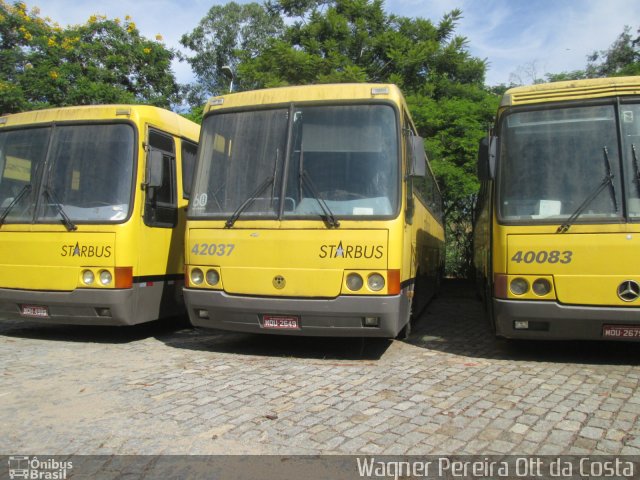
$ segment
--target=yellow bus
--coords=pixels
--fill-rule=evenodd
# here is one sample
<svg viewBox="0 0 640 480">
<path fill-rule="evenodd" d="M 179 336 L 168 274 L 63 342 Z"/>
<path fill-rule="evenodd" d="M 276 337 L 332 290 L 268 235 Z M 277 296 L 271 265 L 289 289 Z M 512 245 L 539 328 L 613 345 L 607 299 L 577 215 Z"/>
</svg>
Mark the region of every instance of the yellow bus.
<svg viewBox="0 0 640 480">
<path fill-rule="evenodd" d="M 510 89 L 503 96 L 492 135 L 480 142 L 478 172 L 482 185 L 477 208 L 474 236 L 474 263 L 490 326 L 498 336 L 510 338 L 551 339 L 640 339 L 640 100 L 640 76 L 550 83 Z"/>
<path fill-rule="evenodd" d="M 408 332 L 412 306 L 416 310 L 416 282 L 420 301 L 430 296 L 444 264 L 440 193 L 427 164 L 422 139 L 417 135 L 402 94 L 396 86 L 375 84 L 342 84 L 286 87 L 231 94 L 210 99 L 206 107 L 187 222 L 185 299 L 191 322 L 196 326 L 259 333 L 329 336 L 393 337 Z"/>
<path fill-rule="evenodd" d="M 52 323 L 99 325 L 132 325 L 184 312 L 182 289 L 184 277 L 184 228 L 188 192 L 196 156 L 199 126 L 171 112 L 156 107 L 135 105 L 105 105 L 59 108 L 0 116 L 0 318 L 37 320 Z"/>
</svg>

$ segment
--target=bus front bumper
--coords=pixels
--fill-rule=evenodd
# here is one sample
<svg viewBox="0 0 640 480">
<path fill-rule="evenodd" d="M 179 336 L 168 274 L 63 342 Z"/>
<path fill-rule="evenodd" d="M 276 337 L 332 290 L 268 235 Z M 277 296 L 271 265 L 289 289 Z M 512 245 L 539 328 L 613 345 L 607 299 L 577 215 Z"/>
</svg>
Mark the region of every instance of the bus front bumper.
<svg viewBox="0 0 640 480">
<path fill-rule="evenodd" d="M 624 308 L 564 305 L 555 302 L 529 301 L 518 301 L 494 299 L 493 304 L 496 332 L 498 336 L 514 339 L 582 340 L 631 340 L 640 341 L 640 308 Z"/>
<path fill-rule="evenodd" d="M 81 289 L 65 292 L 0 289 L 0 319 L 33 321 L 56 324 L 93 325 L 131 325 L 136 323 L 132 312 L 133 294 L 133 289 Z"/>
<path fill-rule="evenodd" d="M 303 299 L 239 296 L 229 295 L 222 291 L 200 290 L 184 288 L 184 295 L 190 320 L 193 326 L 251 333 L 260 333 L 311 336 L 354 337 L 374 337 L 395 338 L 403 326 L 400 319 L 408 317 L 408 303 L 403 295 L 372 297 L 341 296 L 333 299 Z M 265 316 L 297 320 L 298 328 L 270 328 L 265 326 Z M 377 322 L 377 326 L 366 325 Z"/>
</svg>

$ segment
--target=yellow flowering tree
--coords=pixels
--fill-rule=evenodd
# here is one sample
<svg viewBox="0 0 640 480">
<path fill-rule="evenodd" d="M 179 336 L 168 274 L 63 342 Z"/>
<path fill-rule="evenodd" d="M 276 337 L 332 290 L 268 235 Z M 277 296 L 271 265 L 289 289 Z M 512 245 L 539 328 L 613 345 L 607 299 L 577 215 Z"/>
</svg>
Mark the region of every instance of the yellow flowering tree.
<svg viewBox="0 0 640 480">
<path fill-rule="evenodd" d="M 147 39 L 141 35 L 130 16 L 123 21 L 93 14 L 84 25 L 62 27 L 45 18 L 41 18 L 37 8 L 29 8 L 25 2 L 19 1 L 12 4 L 0 0 L 0 114 L 54 106 L 106 103 L 145 103 L 168 107 L 173 103 L 178 103 L 178 86 L 171 70 L 171 62 L 175 54 L 157 39 Z"/>
</svg>

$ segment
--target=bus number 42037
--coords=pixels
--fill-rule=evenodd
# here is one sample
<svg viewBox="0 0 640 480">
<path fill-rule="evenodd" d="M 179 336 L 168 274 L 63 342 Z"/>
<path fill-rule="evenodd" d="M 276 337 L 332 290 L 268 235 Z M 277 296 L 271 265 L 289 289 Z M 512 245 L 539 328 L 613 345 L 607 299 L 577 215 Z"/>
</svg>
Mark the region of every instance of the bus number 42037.
<svg viewBox="0 0 640 480">
<path fill-rule="evenodd" d="M 200 244 L 196 243 L 191 250 L 191 253 L 195 255 L 224 256 L 230 256 L 234 249 L 236 244 L 230 244 L 202 243 Z"/>
<path fill-rule="evenodd" d="M 573 252 L 571 251 L 564 251 L 552 250 L 550 251 L 543 250 L 539 251 L 529 251 L 525 252 L 521 251 L 516 251 L 511 260 L 512 262 L 519 263 L 523 262 L 527 264 L 538 263 L 540 264 L 545 263 L 554 264 L 559 263 L 566 264 L 571 263 Z"/>
</svg>

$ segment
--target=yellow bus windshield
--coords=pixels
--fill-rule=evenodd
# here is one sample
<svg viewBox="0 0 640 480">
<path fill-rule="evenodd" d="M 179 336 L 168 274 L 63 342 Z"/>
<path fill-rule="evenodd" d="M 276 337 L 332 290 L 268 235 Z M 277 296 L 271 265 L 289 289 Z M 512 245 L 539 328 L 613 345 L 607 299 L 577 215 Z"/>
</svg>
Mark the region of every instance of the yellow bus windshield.
<svg viewBox="0 0 640 480">
<path fill-rule="evenodd" d="M 640 105 L 627 103 L 610 104 L 529 110 L 515 110 L 502 117 L 500 125 L 500 157 L 498 175 L 499 194 L 498 211 L 500 220 L 519 223 L 559 223 L 575 217 L 575 221 L 593 223 L 623 221 L 625 211 L 631 218 L 640 216 L 640 172 L 637 159 L 640 148 Z"/>
<path fill-rule="evenodd" d="M 243 218 L 311 218 L 327 215 L 343 218 L 371 217 L 390 217 L 398 214 L 400 199 L 398 125 L 394 108 L 388 105 L 359 104 L 355 105 L 326 105 L 302 106 L 214 114 L 207 117 L 203 123 L 203 137 L 190 210 L 190 217 L 227 218 L 235 212 Z"/>
<path fill-rule="evenodd" d="M 76 222 L 122 222 L 129 216 L 134 168 L 134 128 L 127 124 L 101 124 L 81 125 L 76 124 L 0 131 L 0 215 L 5 223 L 58 223 L 62 218 L 67 226 Z"/>
</svg>

